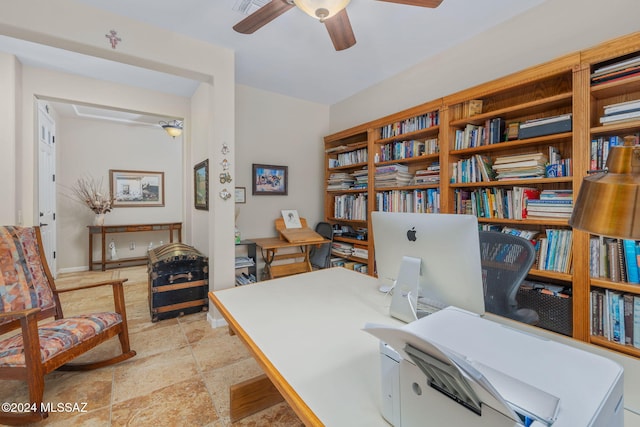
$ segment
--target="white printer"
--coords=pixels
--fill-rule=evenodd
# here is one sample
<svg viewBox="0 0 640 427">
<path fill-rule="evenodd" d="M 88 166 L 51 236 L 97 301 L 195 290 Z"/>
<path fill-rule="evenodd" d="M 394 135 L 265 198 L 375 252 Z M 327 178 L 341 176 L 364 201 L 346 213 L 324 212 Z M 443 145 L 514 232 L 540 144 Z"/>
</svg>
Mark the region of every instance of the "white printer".
<svg viewBox="0 0 640 427">
<path fill-rule="evenodd" d="M 373 326 L 365 329 L 381 340 L 382 398 L 381 411 L 386 420 L 396 427 L 429 426 L 459 426 L 496 427 L 504 426 L 603 427 L 623 426 L 623 370 L 621 366 L 606 358 L 511 328 L 454 307 L 450 307 L 398 328 Z"/>
</svg>

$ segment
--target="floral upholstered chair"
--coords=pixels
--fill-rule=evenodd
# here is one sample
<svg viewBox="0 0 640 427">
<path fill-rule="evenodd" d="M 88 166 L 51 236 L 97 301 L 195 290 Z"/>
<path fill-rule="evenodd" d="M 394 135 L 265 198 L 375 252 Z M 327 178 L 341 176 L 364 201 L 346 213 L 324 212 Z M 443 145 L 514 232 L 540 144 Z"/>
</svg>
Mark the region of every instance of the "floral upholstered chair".
<svg viewBox="0 0 640 427">
<path fill-rule="evenodd" d="M 16 425 L 37 421 L 47 417 L 47 412 L 43 410 L 44 376 L 55 370 L 90 370 L 113 364 L 133 357 L 136 353 L 130 349 L 125 308 L 123 284 L 127 279 L 120 279 L 61 290 L 57 290 L 45 259 L 39 227 L 26 227 L 0 226 L 0 380 L 21 380 L 27 382 L 31 410 L 23 413 L 0 412 L 0 424 Z M 64 318 L 58 293 L 109 285 L 113 290 L 115 311 L 111 312 L 101 312 Z M 122 353 L 106 360 L 77 364 L 68 362 L 117 334 L 120 342 Z"/>
</svg>

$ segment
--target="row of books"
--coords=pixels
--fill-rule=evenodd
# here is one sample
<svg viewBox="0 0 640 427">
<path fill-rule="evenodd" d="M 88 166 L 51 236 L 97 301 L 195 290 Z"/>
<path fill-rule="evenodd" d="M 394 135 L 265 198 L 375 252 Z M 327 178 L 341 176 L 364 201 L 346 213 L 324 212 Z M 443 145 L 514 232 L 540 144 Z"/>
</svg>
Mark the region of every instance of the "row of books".
<svg viewBox="0 0 640 427">
<path fill-rule="evenodd" d="M 240 286 L 258 282 L 257 281 L 255 275 L 248 273 L 242 273 L 236 275 L 236 279 L 235 280 L 236 286 Z"/>
<path fill-rule="evenodd" d="M 570 273 L 572 262 L 572 230 L 566 229 L 549 229 L 545 230 L 546 234 L 538 239 L 537 252 L 537 267 L 539 270 L 554 271 L 564 273 Z"/>
<path fill-rule="evenodd" d="M 439 125 L 439 111 L 435 111 L 397 122 L 382 127 L 380 137 L 383 139 L 401 135 L 407 133 L 416 131 Z"/>
<path fill-rule="evenodd" d="M 610 63 L 606 63 L 594 69 L 591 75 L 591 85 L 593 86 L 605 83 L 624 79 L 635 76 L 640 75 L 640 56 L 632 56 Z"/>
<path fill-rule="evenodd" d="M 600 123 L 604 125 L 612 123 L 616 123 L 625 121 L 636 120 L 640 119 L 640 100 L 632 100 L 634 101 L 629 101 L 611 104 L 604 107 L 604 115 L 600 117 Z"/>
<path fill-rule="evenodd" d="M 549 189 L 541 191 L 538 198 L 531 198 L 526 201 L 526 218 L 569 218 L 573 210 L 573 190 L 552 190 Z"/>
<path fill-rule="evenodd" d="M 344 219 L 366 221 L 367 219 L 367 198 L 366 194 L 345 194 L 343 195 L 338 195 L 334 197 L 334 217 Z"/>
<path fill-rule="evenodd" d="M 472 190 L 460 189 L 456 189 L 455 194 L 455 212 L 459 214 L 467 214 L 474 215 L 480 218 L 521 219 L 527 218 L 527 200 L 531 198 L 539 198 L 540 191 L 534 188 L 517 186 L 512 188 L 480 188 Z"/>
<path fill-rule="evenodd" d="M 534 245 L 537 243 L 536 238 L 540 232 L 537 230 L 530 230 L 514 228 L 512 227 L 493 224 L 479 224 L 479 229 L 485 231 L 493 231 L 500 232 L 513 235 L 524 238 L 531 241 Z"/>
<path fill-rule="evenodd" d="M 569 176 L 573 176 L 572 169 L 572 158 L 562 158 L 561 154 L 558 148 L 554 146 L 549 146 L 548 151 L 549 149 L 548 163 L 546 166 L 545 175 L 547 178 Z"/>
<path fill-rule="evenodd" d="M 487 119 L 484 125 L 475 125 L 470 123 L 466 125 L 464 129 L 458 129 L 455 131 L 454 144 L 454 149 L 456 150 L 476 147 L 498 143 L 505 140 L 505 121 L 501 118 L 495 118 L 493 119 Z"/>
<path fill-rule="evenodd" d="M 629 239 L 621 239 L 607 238 L 600 236 L 592 236 L 590 239 L 590 277 L 607 279 L 616 282 L 624 282 L 636 284 L 640 284 L 640 242 Z"/>
<path fill-rule="evenodd" d="M 344 259 L 345 258 L 336 257 L 331 259 L 330 263 L 331 267 L 341 267 L 356 271 L 364 274 L 368 274 L 368 265 L 365 263 L 357 262 Z"/>
<path fill-rule="evenodd" d="M 463 183 L 486 182 L 495 180 L 495 174 L 492 168 L 491 158 L 485 155 L 476 154 L 467 159 L 462 159 L 452 164 L 452 170 L 451 183 Z"/>
<path fill-rule="evenodd" d="M 438 188 L 433 189 L 399 190 L 385 191 L 376 193 L 376 210 L 386 212 L 402 212 L 425 213 L 440 213 L 440 192 Z"/>
<path fill-rule="evenodd" d="M 367 163 L 368 150 L 367 148 L 359 149 L 338 154 L 336 159 L 329 159 L 328 167 L 333 168 L 363 163 Z"/>
<path fill-rule="evenodd" d="M 611 136 L 607 137 L 600 137 L 591 139 L 590 156 L 590 170 L 603 170 L 606 165 L 606 161 L 611 147 L 623 145 L 624 138 L 620 136 Z M 635 135 L 640 137 L 640 133 Z"/>
<path fill-rule="evenodd" d="M 591 334 L 595 336 L 599 336 L 622 345 L 627 345 L 640 348 L 640 296 L 607 289 L 593 289 L 590 294 L 591 316 Z"/>
<path fill-rule="evenodd" d="M 376 161 L 391 161 L 417 157 L 430 154 L 435 154 L 439 153 L 439 142 L 438 138 L 433 138 L 422 141 L 418 140 L 398 141 L 385 144 L 380 147 L 380 153 Z"/>
</svg>

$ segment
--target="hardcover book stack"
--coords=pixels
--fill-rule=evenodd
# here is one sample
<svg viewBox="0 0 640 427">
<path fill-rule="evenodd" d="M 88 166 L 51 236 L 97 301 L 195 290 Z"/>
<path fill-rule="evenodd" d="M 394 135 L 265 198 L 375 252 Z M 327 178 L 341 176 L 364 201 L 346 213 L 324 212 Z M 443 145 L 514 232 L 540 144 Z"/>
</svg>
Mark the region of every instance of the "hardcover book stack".
<svg viewBox="0 0 640 427">
<path fill-rule="evenodd" d="M 482 125 L 467 124 L 464 129 L 458 129 L 455 133 L 454 148 L 455 150 L 470 148 L 498 143 L 504 141 L 505 127 L 505 121 L 501 118 L 495 118 L 493 119 L 489 119 Z"/>
<path fill-rule="evenodd" d="M 541 178 L 545 177 L 548 158 L 546 154 L 537 152 L 531 153 L 496 157 L 492 167 L 496 174 L 496 179 L 500 181 L 503 180 L 529 179 Z"/>
<path fill-rule="evenodd" d="M 368 168 L 363 168 L 365 169 L 358 170 L 351 173 L 351 175 L 354 179 L 354 185 L 350 188 L 355 189 L 366 189 L 368 185 Z"/>
<path fill-rule="evenodd" d="M 367 198 L 365 194 L 344 194 L 334 197 L 334 217 L 349 220 L 366 220 L 367 216 Z"/>
<path fill-rule="evenodd" d="M 530 120 L 524 122 L 519 125 L 518 139 L 524 139 L 559 133 L 572 131 L 572 113 Z"/>
<path fill-rule="evenodd" d="M 635 101 L 630 101 L 612 104 L 608 105 L 604 107 L 604 115 L 600 119 L 600 123 L 604 125 L 614 123 L 634 120 L 638 120 L 640 117 L 640 100 L 633 100 Z"/>
<path fill-rule="evenodd" d="M 376 187 L 389 187 L 404 186 L 408 185 L 412 178 L 412 176 L 408 171 L 408 166 L 400 164 L 388 164 L 390 165 L 380 166 L 376 168 L 374 183 Z"/>
<path fill-rule="evenodd" d="M 351 174 L 343 172 L 337 173 L 331 173 L 327 181 L 327 190 L 342 190 L 351 188 L 355 181 Z"/>
<path fill-rule="evenodd" d="M 427 169 L 417 170 L 415 173 L 411 183 L 413 185 L 436 183 L 440 183 L 440 166 L 439 162 L 433 162 Z"/>
<path fill-rule="evenodd" d="M 526 204 L 527 216 L 529 218 L 570 218 L 573 208 L 573 190 L 543 190 L 540 194 L 539 199 L 535 199 L 527 200 Z"/>
<path fill-rule="evenodd" d="M 639 75 L 640 75 L 640 56 L 633 56 L 635 57 L 628 58 L 598 67 L 591 73 L 591 82 L 592 86 L 624 79 Z"/>
</svg>

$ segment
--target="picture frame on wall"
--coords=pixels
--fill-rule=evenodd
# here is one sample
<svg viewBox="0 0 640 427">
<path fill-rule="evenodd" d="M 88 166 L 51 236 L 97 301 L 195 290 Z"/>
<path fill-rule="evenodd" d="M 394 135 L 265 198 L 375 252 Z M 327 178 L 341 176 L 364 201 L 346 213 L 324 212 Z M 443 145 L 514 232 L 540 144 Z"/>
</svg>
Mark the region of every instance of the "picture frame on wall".
<svg viewBox="0 0 640 427">
<path fill-rule="evenodd" d="M 235 203 L 243 204 L 246 203 L 246 188 L 244 187 L 235 187 L 235 198 L 234 196 Z"/>
<path fill-rule="evenodd" d="M 164 172 L 148 171 L 122 170 L 116 170 L 110 169 L 110 192 L 114 198 L 112 207 L 162 207 L 165 205 L 164 183 Z"/>
<path fill-rule="evenodd" d="M 288 166 L 283 166 L 260 164 L 252 164 L 252 195 L 288 195 Z"/>
<path fill-rule="evenodd" d="M 204 210 L 209 210 L 209 160 L 207 159 L 194 166 L 194 205 L 195 209 Z"/>
</svg>

